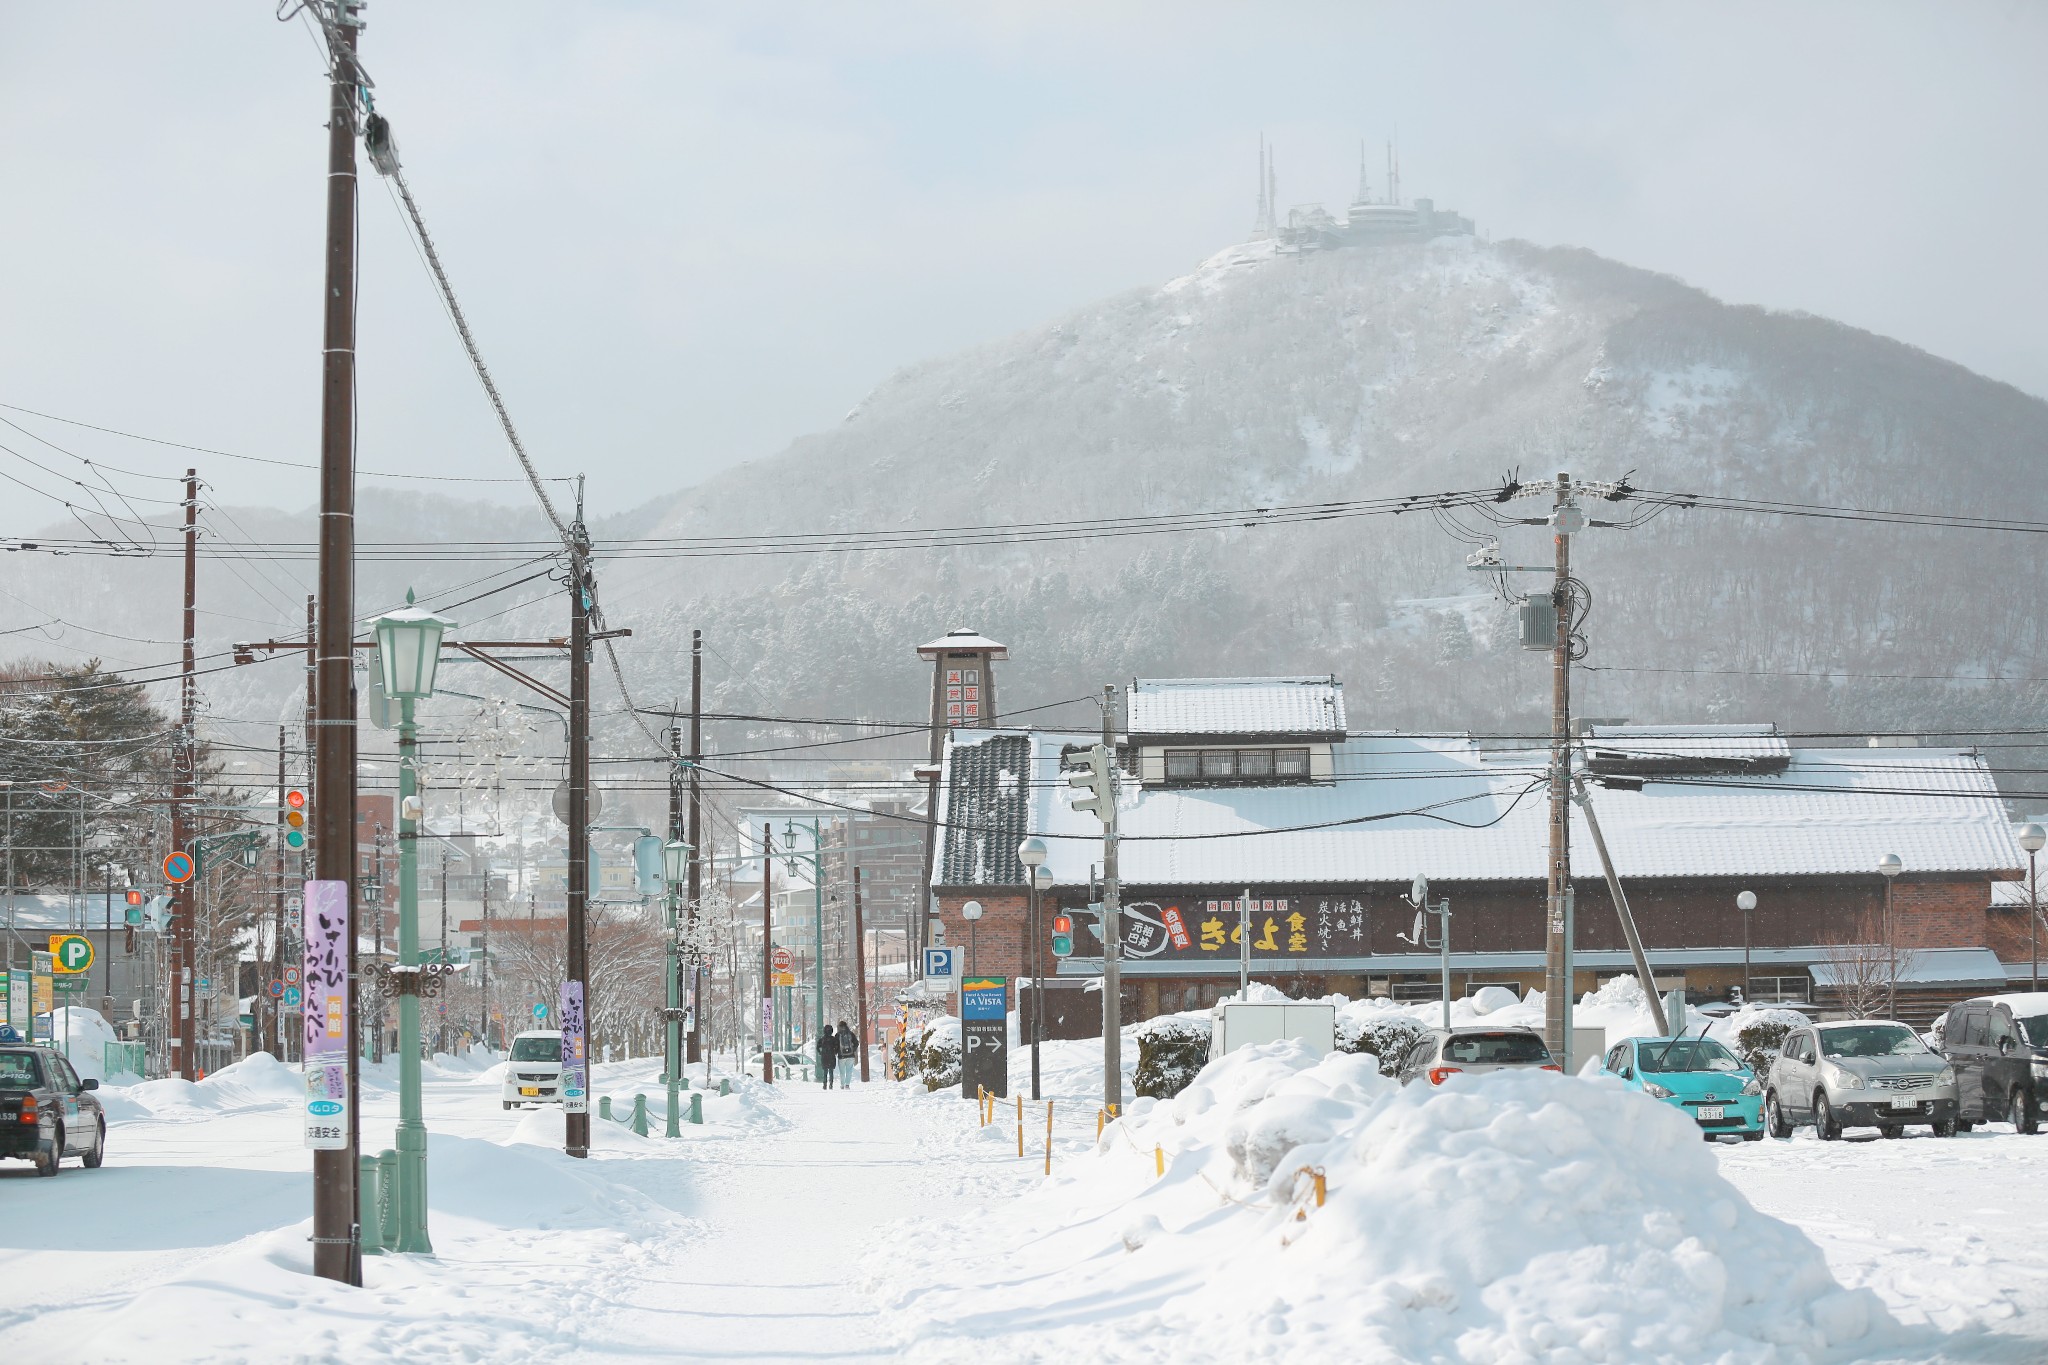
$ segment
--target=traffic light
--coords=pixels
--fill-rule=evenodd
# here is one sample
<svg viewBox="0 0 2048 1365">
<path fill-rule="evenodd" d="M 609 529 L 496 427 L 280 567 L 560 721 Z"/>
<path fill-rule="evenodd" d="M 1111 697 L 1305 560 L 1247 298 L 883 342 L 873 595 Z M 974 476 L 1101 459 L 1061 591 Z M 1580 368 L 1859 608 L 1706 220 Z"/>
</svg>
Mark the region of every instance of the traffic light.
<svg viewBox="0 0 2048 1365">
<path fill-rule="evenodd" d="M 1066 957 L 1072 954 L 1073 946 L 1073 921 L 1071 915 L 1061 912 L 1055 914 L 1052 919 L 1052 952 L 1057 957 Z"/>
<path fill-rule="evenodd" d="M 145 929 L 154 932 L 162 932 L 167 929 L 172 916 L 171 911 L 171 898 L 167 895 L 158 895 L 148 899 L 141 908 L 141 926 Z"/>
<path fill-rule="evenodd" d="M 1066 783 L 1075 790 L 1068 794 L 1073 810 L 1095 814 L 1106 826 L 1113 821 L 1115 805 L 1111 752 L 1104 745 L 1069 746 L 1062 750 L 1061 764 Z"/>
<path fill-rule="evenodd" d="M 306 841 L 305 827 L 306 821 L 305 808 L 307 803 L 305 793 L 299 790 L 288 790 L 284 798 L 285 811 L 283 840 L 286 847 L 295 850 L 303 849 Z"/>
<path fill-rule="evenodd" d="M 124 923 L 129 926 L 136 926 L 142 924 L 145 897 L 140 890 L 131 888 L 126 891 L 125 896 L 126 907 L 124 911 Z"/>
</svg>

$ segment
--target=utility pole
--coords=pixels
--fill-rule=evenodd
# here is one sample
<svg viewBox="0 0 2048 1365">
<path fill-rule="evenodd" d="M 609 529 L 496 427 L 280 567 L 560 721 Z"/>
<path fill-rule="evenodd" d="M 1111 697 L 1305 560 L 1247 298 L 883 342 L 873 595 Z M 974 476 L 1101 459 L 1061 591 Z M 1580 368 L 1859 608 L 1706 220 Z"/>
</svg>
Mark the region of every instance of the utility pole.
<svg viewBox="0 0 2048 1365">
<path fill-rule="evenodd" d="M 189 854 L 194 832 L 190 822 L 195 793 L 196 759 L 193 728 L 195 723 L 196 542 L 197 470 L 188 469 L 185 480 L 182 639 L 179 730 L 174 744 L 171 814 L 171 846 Z M 196 880 L 170 887 L 172 1003 L 169 1031 L 172 1076 L 195 1077 L 198 1073 L 194 1019 Z"/>
<path fill-rule="evenodd" d="M 680 979 L 678 888 L 670 881 L 664 887 L 665 916 L 664 967 L 665 1014 L 663 1027 L 664 1059 L 662 1078 L 668 1093 L 666 1136 L 679 1137 L 679 1086 L 687 1063 L 683 1050 L 682 1024 L 683 994 Z M 670 744 L 669 803 L 667 836 L 670 843 L 681 841 L 684 829 L 682 790 L 682 737 L 680 727 L 672 723 L 666 731 Z"/>
<path fill-rule="evenodd" d="M 860 1073 L 863 1084 L 869 1081 L 868 993 L 865 972 L 865 949 L 860 867 L 849 845 L 848 855 L 852 868 L 852 904 L 855 960 L 854 965 L 858 1036 L 860 1043 Z M 849 824 L 849 842 L 851 846 L 851 829 Z"/>
<path fill-rule="evenodd" d="M 357 202 L 356 147 L 360 78 L 355 59 L 361 22 L 354 0 L 330 0 L 329 9 L 330 104 L 324 297 L 322 412 L 317 592 L 315 759 L 318 782 L 311 824 L 316 828 L 314 880 L 341 884 L 346 897 L 347 1145 L 343 1149 L 314 1151 L 314 1267 L 316 1275 L 358 1286 L 362 1284 L 357 1218 L 357 1175 L 360 1134 L 355 884 L 356 708 L 353 679 L 355 330 Z"/>
<path fill-rule="evenodd" d="M 591 655 L 589 540 L 583 517 L 582 483 L 579 477 L 576 517 L 571 527 L 570 584 L 571 608 L 569 718 L 569 779 L 567 853 L 567 990 L 580 997 L 586 1098 L 576 1111 L 566 1113 L 566 1153 L 573 1157 L 588 1157 L 590 1122 L 588 1109 L 589 1023 L 593 1013 L 587 963 L 587 937 L 590 724 L 589 705 Z M 579 1022 L 564 1018 L 565 1027 Z"/>
<path fill-rule="evenodd" d="M 773 1017 L 772 876 L 772 826 L 764 822 L 761 848 L 763 868 L 762 899 L 762 992 L 761 1029 L 763 1060 L 763 1080 L 773 1084 L 773 1040 L 771 1036 Z"/>
<path fill-rule="evenodd" d="M 1114 732 L 1115 690 L 1112 684 L 1103 686 L 1102 745 L 1108 760 L 1108 799 L 1101 814 L 1104 823 L 1103 904 L 1104 981 L 1103 992 L 1105 1069 L 1105 1105 L 1111 1116 L 1121 1114 L 1120 1005 L 1120 915 L 1118 871 L 1118 829 L 1116 787 L 1118 766 Z"/>
<path fill-rule="evenodd" d="M 1552 649 L 1553 701 L 1549 786 L 1549 835 L 1546 924 L 1545 1040 L 1553 1055 L 1564 1056 L 1569 1044 L 1569 1018 L 1573 979 L 1566 899 L 1570 889 L 1569 824 L 1571 785 L 1570 678 L 1573 597 L 1570 585 L 1570 536 L 1584 525 L 1584 515 L 1575 505 L 1569 473 L 1558 474 L 1550 523 L 1554 527 L 1555 565 L 1552 591 L 1557 613 L 1556 638 Z M 1644 982 L 1646 992 L 1655 991 L 1654 982 Z"/>
<path fill-rule="evenodd" d="M 691 708 L 688 779 L 689 785 L 688 825 L 685 840 L 691 847 L 687 878 L 687 914 L 692 944 L 698 944 L 702 866 L 701 831 L 701 795 L 699 766 L 702 756 L 702 631 L 692 629 Z M 686 1061 L 698 1061 L 703 1051 L 703 962 L 701 948 L 695 948 L 691 954 L 692 998 L 697 1004 L 687 1041 Z"/>
</svg>

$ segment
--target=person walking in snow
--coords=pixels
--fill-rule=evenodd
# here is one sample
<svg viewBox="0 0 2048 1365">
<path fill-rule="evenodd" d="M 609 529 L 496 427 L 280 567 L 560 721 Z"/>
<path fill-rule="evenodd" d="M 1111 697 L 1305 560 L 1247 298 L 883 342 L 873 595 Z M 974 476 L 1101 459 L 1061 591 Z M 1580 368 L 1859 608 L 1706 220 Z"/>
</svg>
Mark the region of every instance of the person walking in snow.
<svg viewBox="0 0 2048 1365">
<path fill-rule="evenodd" d="M 837 1027 L 835 1042 L 839 1086 L 846 1090 L 852 1086 L 855 1061 L 859 1054 L 860 1043 L 845 1020 L 840 1020 Z"/>
<path fill-rule="evenodd" d="M 825 1089 L 832 1089 L 837 1040 L 835 1032 L 828 1028 L 819 1034 L 816 1044 L 816 1054 L 820 1080 Z"/>
</svg>

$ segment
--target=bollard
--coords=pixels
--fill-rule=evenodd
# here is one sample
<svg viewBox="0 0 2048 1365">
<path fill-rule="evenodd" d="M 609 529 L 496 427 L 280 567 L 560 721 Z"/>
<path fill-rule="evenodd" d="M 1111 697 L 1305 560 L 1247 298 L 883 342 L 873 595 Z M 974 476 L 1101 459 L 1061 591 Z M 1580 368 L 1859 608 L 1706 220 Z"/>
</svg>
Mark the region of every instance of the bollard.
<svg viewBox="0 0 2048 1365">
<path fill-rule="evenodd" d="M 1017 1141 L 1019 1158 L 1023 1158 L 1025 1154 L 1023 1103 L 1021 1093 L 1016 1098 Z"/>
<path fill-rule="evenodd" d="M 399 1157 L 395 1149 L 384 1149 L 376 1158 L 378 1169 L 378 1188 L 377 1215 L 380 1223 L 379 1240 L 383 1247 L 396 1248 L 399 1239 L 398 1178 Z"/>
<path fill-rule="evenodd" d="M 680 1111 L 679 1090 L 676 1084 L 670 1083 L 666 1091 L 666 1119 L 665 1136 L 671 1138 L 680 1137 Z M 687 1081 L 683 1081 L 682 1088 L 687 1088 Z"/>
<path fill-rule="evenodd" d="M 644 1137 L 649 1134 L 647 1103 L 644 1093 L 636 1093 L 630 1122 L 633 1131 L 636 1135 Z"/>
<path fill-rule="evenodd" d="M 1052 1100 L 1046 1100 L 1046 1131 L 1044 1173 L 1049 1176 L 1051 1168 L 1053 1124 L 1053 1104 Z"/>
<path fill-rule="evenodd" d="M 1105 1120 L 1104 1111 L 1099 1108 L 1097 1115 L 1097 1139 L 1099 1143 L 1104 1128 Z"/>
<path fill-rule="evenodd" d="M 614 1119 L 612 1100 L 610 1096 L 602 1096 L 599 1101 L 599 1109 L 600 1117 L 609 1120 Z"/>
<path fill-rule="evenodd" d="M 700 1125 L 704 1122 L 702 1104 L 703 1096 L 700 1092 L 691 1094 L 689 1121 L 693 1124 Z"/>
<path fill-rule="evenodd" d="M 681 1090 L 687 1091 L 691 1088 L 688 1076 L 678 1077 Z"/>
<path fill-rule="evenodd" d="M 724 1097 L 729 1096 L 731 1092 L 731 1084 L 729 1078 L 721 1078 L 719 1085 L 719 1096 Z"/>
<path fill-rule="evenodd" d="M 1155 1176 L 1163 1177 L 1165 1166 L 1163 1151 L 1163 1146 L 1155 1144 Z"/>
</svg>

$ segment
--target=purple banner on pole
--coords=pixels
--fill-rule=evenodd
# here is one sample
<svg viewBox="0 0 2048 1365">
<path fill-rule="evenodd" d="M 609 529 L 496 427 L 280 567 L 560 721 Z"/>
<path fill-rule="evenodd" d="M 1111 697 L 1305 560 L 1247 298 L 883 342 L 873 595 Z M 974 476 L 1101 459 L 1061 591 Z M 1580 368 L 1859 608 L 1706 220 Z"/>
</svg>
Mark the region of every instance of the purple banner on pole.
<svg viewBox="0 0 2048 1365">
<path fill-rule="evenodd" d="M 562 1065 L 561 1092 L 565 1114 L 588 1112 L 588 1061 L 583 982 L 570 980 L 563 983 L 560 994 L 561 1058 Z"/>
<path fill-rule="evenodd" d="M 303 1052 L 306 1089 L 305 1145 L 316 1150 L 344 1150 L 348 1145 L 348 1062 L 350 1049 L 347 981 L 348 885 L 343 881 L 307 881 L 303 904 Z"/>
</svg>

